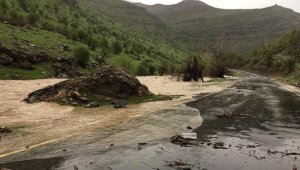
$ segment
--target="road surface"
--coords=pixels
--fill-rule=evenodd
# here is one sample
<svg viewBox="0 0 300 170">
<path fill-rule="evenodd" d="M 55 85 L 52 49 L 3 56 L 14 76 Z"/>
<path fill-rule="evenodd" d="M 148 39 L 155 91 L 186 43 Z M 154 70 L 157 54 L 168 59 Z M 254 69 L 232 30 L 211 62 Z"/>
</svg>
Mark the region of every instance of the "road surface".
<svg viewBox="0 0 300 170">
<path fill-rule="evenodd" d="M 245 72 L 241 72 L 245 77 L 221 92 L 200 98 L 193 102 L 187 103 L 188 107 L 181 105 L 172 109 L 163 110 L 140 117 L 112 128 L 102 129 L 87 135 L 43 146 L 21 153 L 0 159 L 0 167 L 29 170 L 37 169 L 41 170 L 46 169 L 77 169 L 81 170 L 98 169 L 123 169 L 128 170 L 155 169 L 182 169 L 221 170 L 225 169 L 236 170 L 269 169 L 275 170 L 290 169 L 294 166 L 300 167 L 300 120 L 300 99 L 299 94 L 289 91 L 283 86 L 264 77 Z M 196 127 L 193 131 L 197 133 L 199 139 L 206 141 L 202 146 L 182 147 L 170 143 L 170 137 L 177 132 L 184 131 L 186 124 Z M 181 159 L 188 164 L 182 167 L 169 166 L 169 162 Z M 230 119 L 221 119 L 216 115 L 228 114 L 235 115 Z M 215 149 L 212 145 L 222 141 L 224 149 Z M 204 122 L 199 120 L 199 110 Z"/>
</svg>

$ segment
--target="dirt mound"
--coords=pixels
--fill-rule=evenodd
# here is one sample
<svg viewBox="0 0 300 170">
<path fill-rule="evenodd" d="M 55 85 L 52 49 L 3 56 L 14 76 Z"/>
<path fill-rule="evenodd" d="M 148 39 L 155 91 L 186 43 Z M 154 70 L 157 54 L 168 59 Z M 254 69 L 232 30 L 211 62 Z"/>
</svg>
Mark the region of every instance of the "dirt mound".
<svg viewBox="0 0 300 170">
<path fill-rule="evenodd" d="M 130 97 L 142 97 L 152 95 L 149 91 L 147 87 L 143 85 L 132 75 L 123 70 L 113 67 L 105 66 L 100 68 L 87 77 L 83 78 L 77 78 L 65 81 L 36 91 L 28 95 L 28 97 L 23 100 L 28 103 L 32 103 L 44 101 L 47 102 L 56 102 L 70 104 L 85 104 L 89 102 L 98 101 L 112 101 L 116 99 L 126 99 Z"/>
</svg>

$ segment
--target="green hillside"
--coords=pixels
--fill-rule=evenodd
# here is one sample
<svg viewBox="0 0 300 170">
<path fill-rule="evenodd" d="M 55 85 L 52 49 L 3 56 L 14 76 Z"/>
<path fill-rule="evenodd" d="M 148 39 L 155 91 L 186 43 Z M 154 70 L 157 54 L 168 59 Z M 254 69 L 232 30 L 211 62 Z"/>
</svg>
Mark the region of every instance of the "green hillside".
<svg viewBox="0 0 300 170">
<path fill-rule="evenodd" d="M 288 81 L 296 82 L 300 82 L 300 30 L 298 29 L 287 34 L 277 41 L 272 43 L 266 47 L 261 49 L 254 52 L 248 63 L 248 67 L 251 67 L 252 69 L 266 71 L 270 73 L 277 73 L 285 76 Z"/>
<path fill-rule="evenodd" d="M 241 55 L 247 55 L 251 54 L 253 50 L 262 47 L 279 38 L 286 33 L 296 29 L 300 24 L 300 14 L 286 8 L 277 5 L 263 9 L 241 10 L 228 10 L 215 8 L 196 0 L 186 0 L 174 5 L 149 5 L 136 4 L 139 6 L 143 7 L 158 17 L 176 32 L 174 39 L 180 39 L 185 44 L 192 49 L 201 50 L 205 50 L 222 46 L 225 50 L 235 52 Z"/>
<path fill-rule="evenodd" d="M 94 69 L 99 57 L 104 55 L 108 64 L 121 66 L 136 74 L 141 70 L 146 74 L 154 73 L 162 64 L 167 62 L 176 64 L 182 60 L 187 54 L 174 48 L 166 42 L 162 35 L 167 28 L 159 19 L 145 10 L 130 3 L 120 0 L 91 0 L 87 1 L 81 0 L 0 0 L 0 45 L 4 47 L 0 52 L 0 78 L 4 79 L 15 78 L 44 78 L 53 76 L 53 66 L 60 58 L 73 58 L 73 51 L 79 47 L 84 46 L 89 48 L 91 58 L 89 62 L 89 66 L 83 68 L 75 66 L 74 70 L 80 74 L 87 73 Z M 49 56 L 50 59 L 37 62 L 29 62 L 31 56 L 41 56 L 41 54 Z M 23 55 L 22 64 L 15 64 L 21 61 L 17 58 L 12 58 L 8 55 L 12 50 Z"/>
</svg>

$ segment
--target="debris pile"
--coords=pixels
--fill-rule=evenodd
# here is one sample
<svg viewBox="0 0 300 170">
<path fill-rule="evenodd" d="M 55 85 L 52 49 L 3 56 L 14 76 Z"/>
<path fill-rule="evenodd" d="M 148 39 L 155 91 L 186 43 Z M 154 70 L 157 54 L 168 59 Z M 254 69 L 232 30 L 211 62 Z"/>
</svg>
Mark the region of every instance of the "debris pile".
<svg viewBox="0 0 300 170">
<path fill-rule="evenodd" d="M 196 139 L 186 138 L 182 136 L 184 135 L 180 134 L 178 134 L 172 137 L 171 138 L 171 143 L 185 147 L 198 146 L 200 146 L 202 143 Z"/>
<path fill-rule="evenodd" d="M 0 134 L 3 133 L 7 133 L 5 134 L 10 133 L 12 132 L 12 130 L 6 127 L 0 127 Z"/>
<path fill-rule="evenodd" d="M 123 102 L 122 99 L 126 99 L 130 97 L 144 97 L 149 95 L 153 95 L 149 91 L 147 87 L 143 85 L 132 75 L 120 69 L 113 67 L 105 66 L 98 69 L 90 75 L 86 77 L 80 78 L 76 78 L 64 81 L 54 85 L 36 91 L 29 94 L 27 98 L 23 100 L 28 103 L 43 102 L 56 102 L 66 104 L 92 106 L 96 108 L 97 104 L 92 102 L 101 101 L 105 101 L 110 104 L 112 101 L 116 101 L 114 104 L 116 108 L 123 108 L 127 104 Z"/>
</svg>

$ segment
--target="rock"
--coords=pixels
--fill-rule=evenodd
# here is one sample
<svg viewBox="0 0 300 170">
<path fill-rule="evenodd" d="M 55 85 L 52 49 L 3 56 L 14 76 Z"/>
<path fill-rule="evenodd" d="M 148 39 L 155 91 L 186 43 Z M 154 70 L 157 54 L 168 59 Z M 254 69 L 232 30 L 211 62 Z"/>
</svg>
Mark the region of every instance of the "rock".
<svg viewBox="0 0 300 170">
<path fill-rule="evenodd" d="M 225 145 L 224 142 L 217 142 L 213 144 L 213 148 L 216 149 L 229 149 L 224 146 Z"/>
<path fill-rule="evenodd" d="M 126 107 L 126 103 L 125 102 L 121 100 L 118 100 L 114 102 L 114 108 L 118 109 L 122 108 L 125 108 Z"/>
<path fill-rule="evenodd" d="M 30 44 L 30 47 L 36 47 L 36 45 L 34 44 Z"/>
<path fill-rule="evenodd" d="M 68 95 L 68 97 L 72 97 L 71 98 L 76 100 L 74 101 L 80 101 L 81 103 L 85 103 L 89 100 L 86 98 L 81 96 L 79 92 L 77 91 L 70 91 Z"/>
<path fill-rule="evenodd" d="M 91 102 L 93 103 L 90 103 L 84 106 L 87 108 L 93 108 L 101 106 L 100 105 L 100 104 L 96 102 Z"/>
<path fill-rule="evenodd" d="M 6 127 L 1 127 L 0 130 L 0 134 L 3 133 L 11 133 L 12 131 L 12 130 Z"/>
<path fill-rule="evenodd" d="M 69 51 L 70 52 L 71 51 L 70 47 L 66 44 L 61 44 L 60 47 L 61 50 L 64 51 Z"/>
<path fill-rule="evenodd" d="M 121 100 L 118 100 L 118 96 L 133 97 L 139 97 L 139 95 L 146 96 L 153 95 L 149 91 L 147 87 L 143 85 L 132 75 L 120 69 L 113 67 L 105 66 L 98 69 L 86 77 L 76 78 L 64 81 L 54 85 L 38 90 L 34 92 L 30 93 L 26 99 L 24 99 L 27 103 L 42 102 L 59 102 L 70 103 L 77 102 L 86 105 L 88 100 L 105 100 L 108 98 L 114 101 L 114 106 L 117 108 L 122 108 L 126 106 L 125 102 Z M 87 98 L 82 96 L 89 96 Z"/>
</svg>

